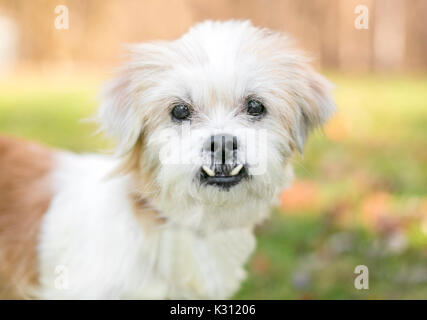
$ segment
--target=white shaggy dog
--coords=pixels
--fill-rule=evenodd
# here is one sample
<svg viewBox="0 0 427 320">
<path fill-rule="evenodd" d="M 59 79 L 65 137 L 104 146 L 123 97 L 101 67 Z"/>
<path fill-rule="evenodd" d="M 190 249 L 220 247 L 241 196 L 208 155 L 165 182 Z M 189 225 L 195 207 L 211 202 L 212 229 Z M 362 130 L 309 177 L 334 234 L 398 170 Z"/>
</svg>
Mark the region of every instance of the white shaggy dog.
<svg viewBox="0 0 427 320">
<path fill-rule="evenodd" d="M 302 152 L 305 140 L 310 130 L 324 123 L 332 114 L 335 108 L 327 81 L 309 67 L 307 59 L 293 47 L 286 35 L 254 27 L 248 21 L 208 22 L 195 26 L 177 41 L 139 44 L 131 47 L 129 60 L 105 89 L 99 115 L 102 128 L 118 139 L 117 158 L 94 155 L 78 155 L 45 149 L 39 146 L 7 138 L 0 139 L 0 287 L 5 295 L 18 297 L 111 299 L 122 298 L 227 298 L 235 293 L 245 275 L 243 267 L 255 245 L 253 229 L 267 214 L 276 195 L 292 178 L 289 160 L 294 151 Z"/>
</svg>

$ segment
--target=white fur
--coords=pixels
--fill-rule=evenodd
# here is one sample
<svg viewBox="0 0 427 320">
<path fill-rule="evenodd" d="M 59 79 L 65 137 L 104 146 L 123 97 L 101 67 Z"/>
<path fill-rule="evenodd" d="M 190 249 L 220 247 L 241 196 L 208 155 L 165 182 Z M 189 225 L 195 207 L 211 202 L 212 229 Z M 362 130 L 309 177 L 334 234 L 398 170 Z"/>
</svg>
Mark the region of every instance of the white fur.
<svg viewBox="0 0 427 320">
<path fill-rule="evenodd" d="M 270 205 L 279 191 L 290 182 L 292 175 L 289 160 L 294 150 L 302 151 L 307 134 L 311 129 L 324 123 L 334 110 L 328 82 L 309 67 L 303 55 L 294 49 L 285 35 L 253 27 L 249 22 L 231 21 L 227 22 L 207 22 L 197 25 L 181 38 L 175 41 L 136 45 L 131 50 L 131 58 L 105 89 L 100 114 L 102 128 L 118 139 L 117 160 L 99 156 L 58 154 L 58 166 L 53 174 L 55 196 L 42 224 L 39 249 L 41 276 L 40 297 L 53 298 L 228 298 L 237 290 L 244 276 L 243 266 L 254 248 L 253 227 L 267 216 Z M 239 140 L 239 161 L 252 146 L 259 152 L 265 154 L 265 173 L 255 174 L 256 158 L 247 155 L 246 165 L 252 177 L 227 191 L 198 183 L 197 176 L 204 159 L 200 151 L 204 143 L 210 136 L 219 133 L 235 134 Z M 146 230 L 136 217 L 130 195 L 148 184 L 150 192 L 140 194 L 167 222 Z M 139 170 L 150 172 L 152 179 L 140 182 L 134 172 L 112 177 L 112 173 L 135 147 L 138 139 L 143 139 L 142 153 L 139 157 Z M 193 107 L 194 117 L 189 126 L 197 135 L 185 136 L 183 127 L 170 120 L 171 105 L 178 100 L 185 101 Z M 255 96 L 262 100 L 267 110 L 266 117 L 253 122 L 244 111 L 245 98 Z M 266 139 L 260 142 L 244 140 L 239 131 L 253 129 L 266 132 Z M 166 150 L 166 154 L 181 152 L 180 163 L 162 163 L 158 157 Z"/>
<path fill-rule="evenodd" d="M 193 230 L 174 225 L 168 225 L 146 232 L 141 228 L 133 213 L 128 196 L 129 177 L 107 178 L 107 174 L 113 169 L 115 162 L 99 156 L 76 156 L 64 153 L 60 158 L 60 164 L 54 176 L 58 193 L 44 219 L 39 247 L 41 266 L 41 290 L 38 294 L 43 298 L 78 298 L 101 299 L 124 298 L 225 298 L 237 289 L 240 281 L 244 277 L 243 264 L 254 247 L 254 240 L 250 229 L 226 230 L 222 232 L 203 235 Z M 68 284 L 68 288 L 60 285 L 63 280 Z M 58 266 L 61 273 L 57 274 Z"/>
</svg>

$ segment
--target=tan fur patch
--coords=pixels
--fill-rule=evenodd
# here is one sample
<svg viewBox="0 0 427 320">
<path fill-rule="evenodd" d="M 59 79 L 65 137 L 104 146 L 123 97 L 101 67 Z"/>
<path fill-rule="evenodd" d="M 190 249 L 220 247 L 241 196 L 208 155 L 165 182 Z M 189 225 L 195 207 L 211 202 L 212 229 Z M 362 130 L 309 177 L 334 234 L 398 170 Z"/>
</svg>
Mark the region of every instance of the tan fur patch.
<svg viewBox="0 0 427 320">
<path fill-rule="evenodd" d="M 131 199 L 133 206 L 135 216 L 140 226 L 147 234 L 153 232 L 157 231 L 159 226 L 163 225 L 166 221 L 155 208 L 152 207 L 147 199 L 141 198 L 141 196 L 137 194 L 131 194 Z"/>
<path fill-rule="evenodd" d="M 37 283 L 37 255 L 36 251 L 38 240 L 38 234 L 41 218 L 48 208 L 51 198 L 48 177 L 53 165 L 53 156 L 52 152 L 36 144 L 0 136 L 0 297 L 14 298 L 25 297 L 23 291 L 26 291 Z"/>
<path fill-rule="evenodd" d="M 130 195 L 130 198 L 133 205 L 135 215 L 144 231 L 149 232 L 153 230 L 158 226 L 163 224 L 165 220 L 155 208 L 151 206 L 149 198 L 157 195 L 159 191 L 157 186 L 154 183 L 154 173 L 157 168 L 147 167 L 141 162 L 141 160 L 143 153 L 143 136 L 141 135 L 132 150 L 127 154 L 113 173 L 111 175 L 132 174 L 134 184 L 133 191 Z"/>
<path fill-rule="evenodd" d="M 158 169 L 155 165 L 150 166 L 146 165 L 151 161 L 144 162 L 144 137 L 141 135 L 136 142 L 134 147 L 130 150 L 128 154 L 124 156 L 119 165 L 111 174 L 111 176 L 117 176 L 131 174 L 135 183 L 134 190 L 135 194 L 140 194 L 139 199 L 151 198 L 157 196 L 160 191 L 158 186 L 155 182 L 155 174 Z"/>
</svg>

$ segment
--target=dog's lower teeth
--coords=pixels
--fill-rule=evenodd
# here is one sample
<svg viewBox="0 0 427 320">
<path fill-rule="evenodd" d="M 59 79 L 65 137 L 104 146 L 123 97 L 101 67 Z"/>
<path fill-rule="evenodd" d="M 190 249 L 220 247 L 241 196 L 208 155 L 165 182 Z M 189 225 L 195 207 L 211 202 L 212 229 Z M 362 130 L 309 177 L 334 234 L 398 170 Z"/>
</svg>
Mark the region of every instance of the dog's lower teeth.
<svg viewBox="0 0 427 320">
<path fill-rule="evenodd" d="M 230 173 L 231 176 L 235 176 L 236 175 L 240 172 L 243 167 L 243 166 L 244 165 L 240 164 L 234 168 Z"/>
<path fill-rule="evenodd" d="M 208 175 L 213 177 L 214 175 L 215 177 L 215 172 L 208 167 L 206 166 L 202 166 L 202 168 L 206 173 Z"/>
</svg>

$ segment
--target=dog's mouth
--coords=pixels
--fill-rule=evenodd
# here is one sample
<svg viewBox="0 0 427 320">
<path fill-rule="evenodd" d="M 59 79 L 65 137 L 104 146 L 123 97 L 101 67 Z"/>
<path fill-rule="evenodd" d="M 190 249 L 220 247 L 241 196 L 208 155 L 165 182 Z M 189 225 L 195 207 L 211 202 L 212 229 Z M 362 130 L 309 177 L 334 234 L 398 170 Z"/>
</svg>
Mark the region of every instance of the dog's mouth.
<svg viewBox="0 0 427 320">
<path fill-rule="evenodd" d="M 200 170 L 200 180 L 202 184 L 215 186 L 228 191 L 231 187 L 235 186 L 241 182 L 245 178 L 249 178 L 246 168 L 243 164 L 235 164 L 231 165 L 227 164 L 216 164 L 209 166 L 203 165 Z"/>
</svg>

